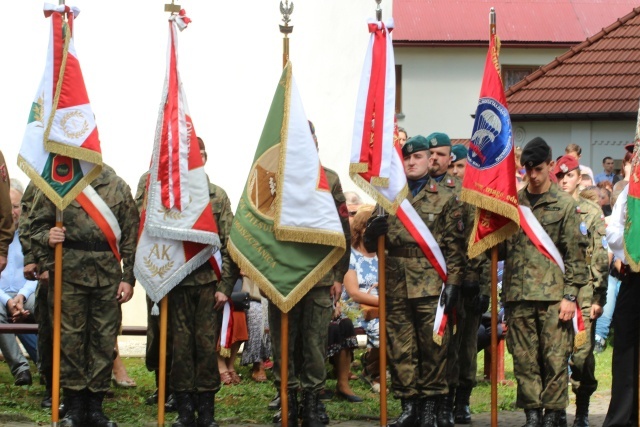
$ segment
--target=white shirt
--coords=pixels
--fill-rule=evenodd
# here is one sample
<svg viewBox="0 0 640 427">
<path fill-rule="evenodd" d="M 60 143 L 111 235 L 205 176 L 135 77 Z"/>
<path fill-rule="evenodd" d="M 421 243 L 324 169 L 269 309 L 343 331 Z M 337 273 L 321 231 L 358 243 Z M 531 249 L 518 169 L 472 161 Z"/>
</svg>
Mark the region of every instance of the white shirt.
<svg viewBox="0 0 640 427">
<path fill-rule="evenodd" d="M 18 237 L 18 233 L 16 230 L 13 240 L 8 249 L 7 265 L 0 275 L 0 301 L 5 307 L 11 296 L 7 293 L 13 293 L 20 294 L 27 298 L 36 291 L 37 281 L 29 281 L 24 279 L 23 270 L 24 258 L 20 242 Z"/>
<path fill-rule="evenodd" d="M 624 233 L 627 211 L 628 183 L 618 197 L 610 215 L 609 223 L 606 228 L 606 236 L 609 248 L 613 253 L 616 258 L 621 260 L 626 265 L 626 260 L 624 252 Z"/>
</svg>

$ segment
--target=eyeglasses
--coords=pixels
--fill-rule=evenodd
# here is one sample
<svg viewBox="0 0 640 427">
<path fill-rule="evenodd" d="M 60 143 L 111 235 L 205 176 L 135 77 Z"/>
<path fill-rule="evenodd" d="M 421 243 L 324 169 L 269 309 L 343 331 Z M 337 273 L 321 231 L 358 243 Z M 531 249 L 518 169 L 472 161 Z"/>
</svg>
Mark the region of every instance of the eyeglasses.
<svg viewBox="0 0 640 427">
<path fill-rule="evenodd" d="M 355 217 L 355 216 L 357 213 L 357 211 L 349 211 L 349 216 L 351 217 Z"/>
</svg>

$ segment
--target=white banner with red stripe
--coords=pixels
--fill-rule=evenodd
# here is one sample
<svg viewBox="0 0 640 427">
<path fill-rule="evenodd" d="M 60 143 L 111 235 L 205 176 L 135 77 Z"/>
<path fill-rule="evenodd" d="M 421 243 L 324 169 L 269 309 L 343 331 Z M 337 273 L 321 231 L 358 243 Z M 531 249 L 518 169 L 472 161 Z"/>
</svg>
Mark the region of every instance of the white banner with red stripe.
<svg viewBox="0 0 640 427">
<path fill-rule="evenodd" d="M 520 225 L 523 231 L 539 251 L 545 256 L 554 262 L 561 270 L 564 275 L 565 267 L 562 256 L 550 237 L 544 229 L 529 207 L 521 205 L 519 205 L 520 219 Z M 579 303 L 576 301 L 576 307 L 575 314 L 573 318 L 573 326 L 575 334 L 575 342 L 577 347 L 584 341 L 582 336 L 585 332 L 584 321 Z"/>
<path fill-rule="evenodd" d="M 122 259 L 119 251 L 119 245 L 121 237 L 121 230 L 117 218 L 109 207 L 90 184 L 75 199 L 98 226 L 104 234 L 111 249 L 119 262 Z"/>
<path fill-rule="evenodd" d="M 444 305 L 442 303 L 444 288 L 447 278 L 447 272 L 446 263 L 440 247 L 427 226 L 411 204 L 408 199 L 405 199 L 397 210 L 396 215 L 416 242 L 433 267 L 436 271 L 443 282 L 443 286 L 436 313 L 436 318 L 434 323 L 433 334 L 434 341 L 441 346 L 448 321 L 448 316 L 444 311 Z"/>
<path fill-rule="evenodd" d="M 190 22 L 182 10 L 179 15 L 172 15 L 169 21 L 169 37 L 167 53 L 167 68 L 159 112 L 150 171 L 146 185 L 147 197 L 141 216 L 141 226 L 134 269 L 136 277 L 152 300 L 158 302 L 190 273 L 207 261 L 211 263 L 219 279 L 222 265 L 221 260 L 216 260 L 214 254 L 219 253 L 220 240 L 209 197 L 209 182 L 205 172 L 194 127 L 190 117 L 185 95 L 178 70 L 178 53 L 177 34 Z M 157 311 L 155 306 L 151 312 Z"/>
</svg>

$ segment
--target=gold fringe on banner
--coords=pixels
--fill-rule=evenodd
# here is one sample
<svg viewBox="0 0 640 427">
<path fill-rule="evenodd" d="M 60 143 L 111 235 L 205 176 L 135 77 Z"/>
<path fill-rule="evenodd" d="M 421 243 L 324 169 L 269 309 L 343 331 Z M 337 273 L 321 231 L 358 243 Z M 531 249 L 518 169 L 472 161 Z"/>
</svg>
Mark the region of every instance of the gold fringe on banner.
<svg viewBox="0 0 640 427">
<path fill-rule="evenodd" d="M 308 274 L 303 279 L 286 297 L 282 295 L 268 279 L 253 264 L 250 260 L 246 258 L 234 244 L 232 240 L 229 240 L 227 247 L 232 258 L 243 272 L 247 276 L 257 284 L 259 288 L 271 302 L 277 306 L 282 312 L 286 313 L 290 311 L 307 293 L 317 283 L 327 274 L 340 259 L 344 253 L 344 249 L 340 248 L 335 248 Z"/>
<path fill-rule="evenodd" d="M 354 183 L 368 195 L 374 199 L 382 208 L 390 214 L 394 215 L 402 202 L 408 197 L 408 187 L 406 184 L 393 202 L 390 201 L 381 195 L 377 189 L 357 173 L 350 173 L 350 176 Z"/>
</svg>

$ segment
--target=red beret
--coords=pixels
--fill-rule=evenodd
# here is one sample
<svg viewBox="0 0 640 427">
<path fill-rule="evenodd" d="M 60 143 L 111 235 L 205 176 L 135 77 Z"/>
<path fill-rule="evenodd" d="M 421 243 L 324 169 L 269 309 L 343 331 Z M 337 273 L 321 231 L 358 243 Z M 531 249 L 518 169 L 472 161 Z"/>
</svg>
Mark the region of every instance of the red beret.
<svg viewBox="0 0 640 427">
<path fill-rule="evenodd" d="M 579 161 L 575 157 L 568 155 L 564 155 L 557 161 L 553 171 L 554 175 L 566 174 L 568 172 L 579 168 Z"/>
</svg>

